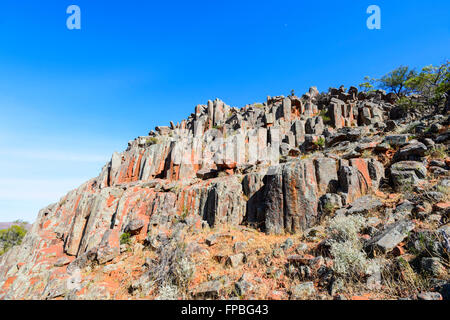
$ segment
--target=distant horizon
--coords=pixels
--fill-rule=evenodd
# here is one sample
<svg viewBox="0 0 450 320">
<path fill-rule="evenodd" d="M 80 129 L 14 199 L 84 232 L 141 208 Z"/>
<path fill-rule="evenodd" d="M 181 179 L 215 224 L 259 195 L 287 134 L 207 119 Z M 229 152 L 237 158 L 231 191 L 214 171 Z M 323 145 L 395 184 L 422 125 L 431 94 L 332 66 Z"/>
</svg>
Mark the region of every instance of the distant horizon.
<svg viewBox="0 0 450 320">
<path fill-rule="evenodd" d="M 200 0 L 193 3 L 174 1 L 169 3 L 129 1 L 125 4 L 82 0 L 58 3 L 38 3 L 30 0 L 18 1 L 4 0 L 0 14 L 0 112 L 0 164 L 2 171 L 0 178 L 0 221 L 24 220 L 34 222 L 40 209 L 56 202 L 67 193 L 98 174 L 114 152 L 125 150 L 129 140 L 145 135 L 156 126 L 179 122 L 193 112 L 195 105 L 219 98 L 231 106 L 242 107 L 248 104 L 265 101 L 266 96 L 289 95 L 293 88 L 299 96 L 315 85 L 320 92 L 343 85 L 347 88 L 363 83 L 365 75 L 378 78 L 402 64 L 419 69 L 428 64 L 438 65 L 450 57 L 450 23 L 447 16 L 450 11 L 450 1 L 438 0 L 431 4 L 420 1 L 323 1 L 315 3 L 289 0 L 283 0 L 273 3 L 250 0 L 245 2 L 232 0 L 223 3 Z M 66 25 L 67 9 L 71 3 L 81 7 L 81 30 L 69 30 Z M 366 24 L 368 7 L 373 4 L 381 7 L 381 30 L 369 30 Z"/>
<path fill-rule="evenodd" d="M 8 229 L 9 228 L 13 225 L 17 225 L 17 223 L 15 222 L 0 222 L 0 230 Z M 31 225 L 35 222 L 26 222 L 24 221 L 27 229 L 30 229 Z"/>
</svg>

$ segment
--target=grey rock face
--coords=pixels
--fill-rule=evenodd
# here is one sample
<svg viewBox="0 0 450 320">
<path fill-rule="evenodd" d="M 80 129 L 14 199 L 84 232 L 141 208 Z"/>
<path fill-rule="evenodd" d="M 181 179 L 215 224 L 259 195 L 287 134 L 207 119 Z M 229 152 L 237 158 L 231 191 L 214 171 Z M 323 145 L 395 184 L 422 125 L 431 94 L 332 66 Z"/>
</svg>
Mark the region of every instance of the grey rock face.
<svg viewBox="0 0 450 320">
<path fill-rule="evenodd" d="M 391 178 L 395 189 L 401 191 L 399 190 L 404 190 L 418 184 L 421 180 L 425 178 L 427 174 L 427 170 L 423 164 L 419 162 L 413 161 L 402 161 L 396 163 L 392 165 L 390 170 L 391 174 Z"/>
<path fill-rule="evenodd" d="M 338 187 L 338 178 L 336 160 L 331 158 L 319 158 L 314 160 L 314 163 L 316 172 L 318 188 L 320 192 L 328 192 L 333 193 L 337 191 Z"/>
<path fill-rule="evenodd" d="M 265 213 L 266 233 L 281 234 L 285 229 L 289 232 L 294 232 L 302 230 L 314 223 L 317 214 L 317 210 L 316 206 L 318 193 L 316 181 L 314 165 L 312 161 L 307 160 L 296 162 L 288 163 L 277 168 L 273 175 L 268 177 L 268 182 L 266 186 L 266 209 Z"/>
<path fill-rule="evenodd" d="M 322 117 L 318 116 L 318 117 L 309 118 L 306 122 L 305 126 L 305 130 L 307 134 L 323 135 L 322 134 L 325 128 L 324 125 Z"/>
</svg>

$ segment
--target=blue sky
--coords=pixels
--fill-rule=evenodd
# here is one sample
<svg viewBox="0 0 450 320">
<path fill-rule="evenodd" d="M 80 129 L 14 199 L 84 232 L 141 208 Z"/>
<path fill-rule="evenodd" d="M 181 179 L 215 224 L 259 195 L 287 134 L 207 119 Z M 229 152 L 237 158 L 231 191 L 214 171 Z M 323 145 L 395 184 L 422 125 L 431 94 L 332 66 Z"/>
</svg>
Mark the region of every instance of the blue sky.
<svg viewBox="0 0 450 320">
<path fill-rule="evenodd" d="M 128 141 L 172 120 L 176 122 L 188 116 L 196 105 L 218 97 L 234 107 L 261 101 L 268 95 L 289 94 L 291 89 L 303 94 L 312 84 L 325 91 L 331 86 L 359 84 L 365 75 L 379 77 L 401 64 L 419 67 L 429 64 L 437 64 L 450 57 L 450 2 L 446 0 L 422 1 L 378 0 L 308 1 L 233 1 L 132 1 L 75 0 L 67 1 L 3 0 L 0 6 L 0 221 L 19 219 L 34 221 L 39 209 L 50 203 L 55 202 L 68 191 L 97 174 L 113 152 L 125 149 Z M 81 8 L 82 30 L 66 29 L 66 8 L 74 3 Z M 371 3 L 381 7 L 381 30 L 368 30 L 366 9 Z"/>
</svg>

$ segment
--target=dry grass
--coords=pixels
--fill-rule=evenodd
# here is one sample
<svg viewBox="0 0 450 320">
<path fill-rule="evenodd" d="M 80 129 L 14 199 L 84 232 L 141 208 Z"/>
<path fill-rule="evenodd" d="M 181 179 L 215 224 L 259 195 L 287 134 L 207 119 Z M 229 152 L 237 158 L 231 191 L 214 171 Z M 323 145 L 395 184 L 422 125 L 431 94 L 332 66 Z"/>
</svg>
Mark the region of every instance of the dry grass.
<svg viewBox="0 0 450 320">
<path fill-rule="evenodd" d="M 408 261 L 401 257 L 381 270 L 384 285 L 383 288 L 386 293 L 393 298 L 408 297 L 423 291 L 429 290 L 431 286 L 429 279 L 415 272 Z"/>
</svg>

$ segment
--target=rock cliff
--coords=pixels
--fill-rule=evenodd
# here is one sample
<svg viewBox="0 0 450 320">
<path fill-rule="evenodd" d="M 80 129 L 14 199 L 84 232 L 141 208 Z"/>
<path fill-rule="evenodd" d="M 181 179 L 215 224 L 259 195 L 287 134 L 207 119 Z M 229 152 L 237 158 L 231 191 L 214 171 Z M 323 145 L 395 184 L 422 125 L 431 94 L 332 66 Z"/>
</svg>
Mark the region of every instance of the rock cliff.
<svg viewBox="0 0 450 320">
<path fill-rule="evenodd" d="M 97 269 L 112 266 L 109 275 L 127 258 L 137 257 L 147 250 L 155 252 L 154 265 L 162 265 L 162 251 L 167 241 L 180 235 L 212 233 L 230 248 L 236 245 L 236 241 L 220 237 L 215 230 L 244 230 L 262 241 L 291 237 L 301 239 L 339 211 L 345 215 L 362 213 L 380 208 L 392 210 L 409 201 L 397 196 L 407 188 L 431 188 L 442 181 L 450 164 L 448 158 L 430 157 L 428 151 L 448 144 L 448 119 L 442 114 L 414 120 L 406 116 L 396 119 L 396 96 L 382 91 L 360 92 L 352 86 L 348 91 L 342 87 L 323 94 L 313 87 L 301 97 L 289 96 L 267 97 L 266 102 L 238 108 L 231 107 L 219 99 L 195 107 L 194 113 L 180 123 L 157 127 L 148 134 L 130 141 L 125 151 L 114 154 L 98 175 L 39 212 L 38 218 L 20 246 L 13 248 L 0 258 L 0 299 L 112 298 L 116 287 L 106 280 L 91 276 L 102 273 Z M 405 240 L 404 234 L 413 230 L 415 226 L 408 217 L 408 224 L 398 227 L 397 237 L 392 238 L 390 229 L 378 227 L 365 245 L 368 256 L 374 251 L 390 252 Z M 120 267 L 125 272 L 134 272 L 127 284 L 131 293 L 139 288 L 145 297 L 151 291 L 143 285 L 152 283 L 151 277 L 143 271 L 135 271 L 131 265 Z M 194 287 L 188 287 L 189 298 L 215 294 L 219 297 L 216 280 L 203 278 Z M 447 195 L 441 187 L 427 214 L 439 214 L 440 225 L 448 216 Z M 236 253 L 223 256 L 223 266 L 251 264 L 248 252 L 233 249 Z M 251 281 L 241 275 L 235 285 L 244 297 Z M 289 294 L 272 288 L 259 298 L 287 298 Z M 288 290 L 291 298 L 303 294 L 304 283 Z M 311 259 L 297 258 L 290 256 L 294 265 L 309 265 Z M 197 242 L 194 252 L 207 255 L 208 247 Z M 422 201 L 415 198 L 407 212 L 417 211 Z M 220 254 L 209 258 L 222 265 Z M 425 129 L 437 125 L 436 133 Z M 316 239 L 318 248 L 327 244 Z M 314 261 L 325 268 L 326 262 Z M 131 237 L 132 246 L 123 236 Z M 145 270 L 155 270 L 147 263 Z M 390 217 L 392 223 L 402 220 Z M 431 171 L 438 174 L 430 178 Z"/>
</svg>

